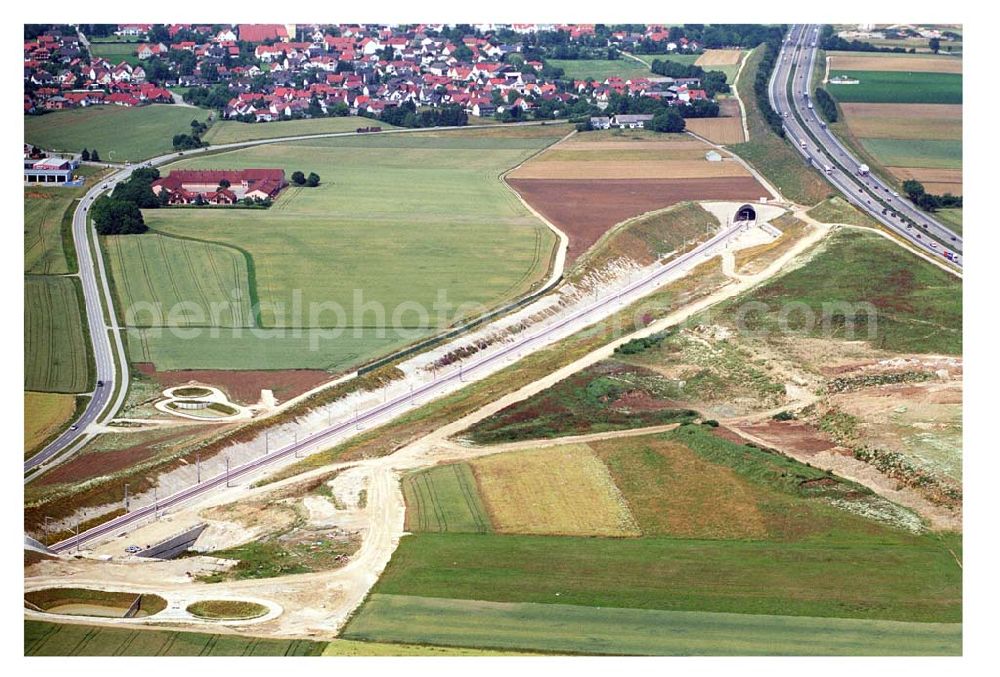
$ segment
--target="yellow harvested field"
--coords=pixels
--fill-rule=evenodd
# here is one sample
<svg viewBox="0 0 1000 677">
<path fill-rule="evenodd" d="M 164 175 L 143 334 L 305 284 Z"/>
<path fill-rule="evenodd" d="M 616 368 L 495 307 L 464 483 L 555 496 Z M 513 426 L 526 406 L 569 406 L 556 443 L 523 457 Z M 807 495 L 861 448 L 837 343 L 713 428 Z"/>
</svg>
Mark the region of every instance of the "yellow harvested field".
<svg viewBox="0 0 1000 677">
<path fill-rule="evenodd" d="M 911 168 L 889 167 L 889 171 L 901 181 L 913 179 L 921 182 L 927 191 L 933 194 L 939 194 L 950 193 L 954 195 L 962 195 L 962 169 Z"/>
<path fill-rule="evenodd" d="M 509 452 L 481 458 L 471 463 L 483 500 L 496 531 L 503 533 L 590 536 L 637 536 L 640 532 L 608 470 L 587 445 L 570 444 L 523 451 Z"/>
<path fill-rule="evenodd" d="M 701 67 L 716 66 L 735 65 L 739 63 L 741 57 L 742 51 L 738 49 L 708 49 L 703 52 L 695 62 L 695 65 Z"/>
<path fill-rule="evenodd" d="M 744 177 L 749 175 L 745 168 L 734 160 L 726 160 L 718 162 L 709 162 L 703 158 L 697 160 L 630 161 L 614 160 L 603 162 L 580 162 L 559 160 L 546 162 L 535 162 L 526 164 L 510 174 L 509 178 L 520 179 L 588 179 L 592 180 L 613 179 L 683 179 Z"/>
<path fill-rule="evenodd" d="M 571 141 L 555 146 L 544 154 L 561 150 L 621 150 L 625 147 L 629 150 L 643 150 L 669 152 L 688 150 L 707 150 L 709 146 L 688 135 L 683 135 L 681 139 L 669 138 L 663 141 L 654 141 L 642 139 L 629 140 L 626 136 L 624 141 L 620 140 L 576 140 L 582 137 L 576 137 Z M 591 135 L 596 133 L 587 133 L 585 139 Z"/>
<path fill-rule="evenodd" d="M 890 55 L 865 55 L 838 53 L 830 53 L 828 57 L 830 70 L 891 71 L 942 73 L 962 74 L 962 58 L 942 56 Z"/>
<path fill-rule="evenodd" d="M 67 424 L 75 410 L 75 396 L 68 394 L 33 392 L 24 392 L 24 448 L 25 452 L 36 448 Z"/>
<path fill-rule="evenodd" d="M 685 121 L 687 129 L 715 143 L 722 144 L 730 144 L 743 143 L 744 139 L 742 123 L 740 117 L 718 117 L 716 118 L 690 118 Z"/>
<path fill-rule="evenodd" d="M 962 104 L 895 104 L 847 103 L 841 105 L 845 120 L 852 133 L 859 138 L 929 139 L 942 140 L 962 140 Z"/>
</svg>

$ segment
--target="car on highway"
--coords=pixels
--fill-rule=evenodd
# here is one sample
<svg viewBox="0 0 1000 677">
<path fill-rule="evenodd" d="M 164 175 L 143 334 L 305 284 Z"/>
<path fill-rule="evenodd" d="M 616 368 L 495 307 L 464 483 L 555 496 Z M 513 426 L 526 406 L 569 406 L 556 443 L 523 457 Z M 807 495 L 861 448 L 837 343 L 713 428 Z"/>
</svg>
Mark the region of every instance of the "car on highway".
<svg viewBox="0 0 1000 677">
<path fill-rule="evenodd" d="M 135 554 L 141 552 L 142 548 L 136 545 L 130 545 L 125 548 L 125 552 L 131 554 Z"/>
<path fill-rule="evenodd" d="M 79 429 L 79 427 L 77 424 L 73 424 L 68 428 L 72 431 L 75 431 Z"/>
<path fill-rule="evenodd" d="M 104 383 L 103 380 L 98 380 L 96 384 L 98 388 L 99 387 L 103 387 Z"/>
</svg>

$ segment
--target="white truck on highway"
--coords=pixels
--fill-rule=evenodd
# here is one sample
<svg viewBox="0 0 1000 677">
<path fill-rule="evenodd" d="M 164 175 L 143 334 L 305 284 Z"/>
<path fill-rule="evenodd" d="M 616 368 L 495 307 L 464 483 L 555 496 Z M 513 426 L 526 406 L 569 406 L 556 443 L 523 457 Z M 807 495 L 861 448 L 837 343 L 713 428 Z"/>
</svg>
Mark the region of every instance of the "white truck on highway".
<svg viewBox="0 0 1000 677">
<path fill-rule="evenodd" d="M 833 170 L 833 166 L 831 165 L 825 165 L 824 170 L 827 175 L 832 174 Z"/>
<path fill-rule="evenodd" d="M 866 164 L 861 164 L 858 168 L 857 173 L 861 176 L 865 176 L 869 174 L 870 170 L 869 166 Z"/>
</svg>

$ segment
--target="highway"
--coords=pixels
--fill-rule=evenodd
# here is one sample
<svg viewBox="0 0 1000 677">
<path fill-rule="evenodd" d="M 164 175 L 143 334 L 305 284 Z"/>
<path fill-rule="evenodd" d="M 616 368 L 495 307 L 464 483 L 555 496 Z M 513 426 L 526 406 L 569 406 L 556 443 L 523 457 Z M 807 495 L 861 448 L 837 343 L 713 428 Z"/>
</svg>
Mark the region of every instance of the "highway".
<svg viewBox="0 0 1000 677">
<path fill-rule="evenodd" d="M 962 269 L 962 238 L 904 197 L 893 194 L 893 188 L 870 173 L 861 176 L 857 171 L 862 162 L 834 136 L 821 119 L 818 109 L 809 107 L 809 94 L 818 48 L 820 25 L 794 25 L 790 29 L 770 81 L 769 96 L 771 105 L 782 118 L 786 137 L 811 165 L 815 167 L 853 204 L 864 211 L 915 247 L 928 255 Z"/>
<path fill-rule="evenodd" d="M 44 466 L 63 460 L 86 444 L 95 434 L 87 429 L 91 424 L 108 422 L 116 414 L 127 394 L 129 373 L 121 329 L 118 324 L 103 258 L 94 254 L 99 251 L 96 233 L 88 223 L 88 209 L 102 193 L 110 192 L 118 182 L 128 179 L 136 168 L 144 166 L 157 166 L 194 155 L 275 143 L 342 136 L 357 136 L 358 132 L 332 132 L 261 139 L 218 145 L 192 150 L 169 153 L 138 164 L 126 166 L 92 187 L 80 201 L 73 215 L 73 238 L 77 256 L 92 350 L 96 365 L 96 380 L 103 385 L 95 387 L 85 411 L 71 426 L 39 452 L 23 462 L 27 482 L 37 477 Z M 384 130 L 379 134 L 414 133 L 468 129 L 468 127 L 435 127 L 422 129 L 400 129 Z M 514 123 L 523 126 L 547 124 L 543 122 Z"/>
<path fill-rule="evenodd" d="M 600 298 L 568 315 L 557 322 L 533 332 L 515 334 L 513 340 L 497 351 L 466 362 L 447 374 L 413 388 L 410 392 L 344 418 L 309 436 L 187 488 L 59 542 L 50 547 L 57 552 L 68 552 L 88 542 L 105 536 L 117 534 L 143 520 L 154 517 L 161 511 L 171 508 L 249 475 L 290 456 L 308 453 L 332 445 L 358 430 L 387 422 L 416 404 L 418 399 L 430 399 L 443 394 L 460 382 L 485 376 L 509 358 L 514 358 L 525 351 L 537 349 L 559 337 L 582 329 L 614 312 L 618 307 L 641 298 L 657 287 L 672 273 L 688 270 L 725 249 L 730 239 L 749 226 L 749 222 L 737 222 L 726 227 L 704 243 L 658 267 L 642 278 L 604 298 Z"/>
</svg>

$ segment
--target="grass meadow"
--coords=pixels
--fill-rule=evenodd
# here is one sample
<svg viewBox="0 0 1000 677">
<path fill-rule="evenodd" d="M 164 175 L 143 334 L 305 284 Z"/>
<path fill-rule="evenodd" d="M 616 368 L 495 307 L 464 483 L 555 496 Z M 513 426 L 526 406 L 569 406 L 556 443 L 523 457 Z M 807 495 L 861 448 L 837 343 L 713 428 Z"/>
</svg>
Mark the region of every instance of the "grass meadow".
<svg viewBox="0 0 1000 677">
<path fill-rule="evenodd" d="M 129 108 L 112 105 L 100 105 L 49 113 L 44 115 L 23 117 L 25 141 L 46 149 L 78 153 L 84 148 L 98 151 L 102 160 L 110 162 L 140 161 L 172 151 L 172 138 L 175 134 L 189 132 L 192 119 L 205 120 L 207 111 L 168 104 L 154 104 L 147 106 Z"/>
<path fill-rule="evenodd" d="M 549 65 L 565 69 L 565 79 L 580 80 L 592 80 L 603 81 L 612 77 L 619 77 L 624 79 L 658 77 L 648 67 L 638 61 L 625 57 L 614 60 L 582 59 L 577 60 L 549 59 L 545 60 Z M 695 59 L 691 59 L 692 64 Z"/>
<path fill-rule="evenodd" d="M 812 313 L 791 313 L 788 317 L 788 329 L 807 335 L 822 335 L 851 339 L 849 319 L 855 323 L 855 339 L 868 340 L 877 348 L 901 352 L 936 353 L 958 355 L 962 354 L 962 281 L 914 256 L 891 241 L 872 233 L 841 230 L 816 249 L 806 265 L 797 268 L 722 306 L 718 318 L 741 303 L 756 302 L 767 304 L 767 310 L 752 310 L 744 315 L 747 330 L 775 332 L 778 313 L 789 304 L 804 304 Z M 872 304 L 859 308 L 848 318 L 843 308 L 826 311 L 823 304 Z M 829 320 L 825 328 L 820 318 Z"/>
<path fill-rule="evenodd" d="M 204 136 L 204 140 L 213 145 L 221 145 L 246 141 L 299 135 L 353 132 L 359 127 L 379 126 L 385 129 L 393 129 L 393 125 L 354 116 L 295 120 L 287 120 L 265 123 L 245 123 L 233 120 L 220 120 L 215 122 Z"/>
<path fill-rule="evenodd" d="M 506 603 L 375 594 L 347 626 L 344 635 L 349 638 L 473 647 L 485 647 L 567 653 L 641 655 L 961 655 L 961 624 L 911 623 L 866 620 L 585 607 L 562 604 Z"/>
</svg>

